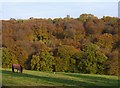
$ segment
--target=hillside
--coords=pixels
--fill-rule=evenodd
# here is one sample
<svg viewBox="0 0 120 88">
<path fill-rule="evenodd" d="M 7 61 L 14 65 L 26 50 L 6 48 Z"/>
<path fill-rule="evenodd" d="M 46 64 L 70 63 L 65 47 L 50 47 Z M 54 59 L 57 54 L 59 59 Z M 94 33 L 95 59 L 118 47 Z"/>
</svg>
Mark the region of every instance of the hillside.
<svg viewBox="0 0 120 88">
<path fill-rule="evenodd" d="M 77 86 L 77 88 L 90 88 L 88 87 L 93 86 L 93 88 L 98 86 L 102 86 L 106 88 L 107 86 L 112 88 L 117 88 L 118 84 L 118 78 L 119 77 L 115 76 L 99 75 L 89 74 L 70 73 L 60 72 L 56 72 L 56 74 L 54 74 L 51 72 L 32 71 L 28 70 L 23 70 L 25 71 L 21 74 L 22 73 L 13 73 L 12 74 L 11 69 L 2 69 L 2 72 L 3 86 L 19 86 L 17 87 L 22 86 L 53 86 L 55 87 L 60 86 L 64 86 L 63 88 L 66 86 L 71 86 L 73 88 L 75 86 Z"/>
<path fill-rule="evenodd" d="M 2 20 L 2 48 L 3 52 L 2 57 L 2 64 L 3 68 L 10 68 L 13 63 L 18 63 L 22 65 L 24 69 L 30 70 L 47 71 L 54 71 L 53 66 L 57 72 L 70 72 L 90 74 L 97 74 L 118 75 L 119 66 L 118 65 L 119 57 L 118 59 L 120 40 L 118 36 L 119 25 L 120 19 L 115 17 L 104 16 L 103 18 L 98 18 L 95 16 L 91 14 L 83 14 L 79 16 L 81 17 L 75 18 L 71 18 L 73 17 L 68 16 L 64 18 L 46 19 L 39 18 L 21 19 L 15 19 L 11 18 L 10 20 Z"/>
</svg>

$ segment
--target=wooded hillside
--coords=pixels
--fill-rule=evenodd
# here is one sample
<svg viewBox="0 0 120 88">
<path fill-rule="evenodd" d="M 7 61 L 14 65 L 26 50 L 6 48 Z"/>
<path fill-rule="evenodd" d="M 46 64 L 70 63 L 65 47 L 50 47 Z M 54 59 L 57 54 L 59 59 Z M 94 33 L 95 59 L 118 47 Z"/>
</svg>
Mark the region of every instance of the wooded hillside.
<svg viewBox="0 0 120 88">
<path fill-rule="evenodd" d="M 32 18 L 25 20 L 21 19 L 17 19 L 17 20 L 12 18 L 9 20 L 2 20 L 2 47 L 3 51 L 2 56 L 2 66 L 6 68 L 11 67 L 11 64 L 15 63 L 19 63 L 20 64 L 26 69 L 45 71 L 51 71 L 53 70 L 53 66 L 55 66 L 56 71 L 73 72 L 88 73 L 103 74 L 118 75 L 118 62 L 119 58 L 118 57 L 120 45 L 120 41 L 118 31 L 120 22 L 120 18 L 110 17 L 104 17 L 100 19 L 99 19 L 95 16 L 91 14 L 83 14 L 79 16 L 81 17 L 76 18 L 72 18 L 68 16 L 64 18 L 46 19 L 39 18 L 41 19 Z"/>
</svg>

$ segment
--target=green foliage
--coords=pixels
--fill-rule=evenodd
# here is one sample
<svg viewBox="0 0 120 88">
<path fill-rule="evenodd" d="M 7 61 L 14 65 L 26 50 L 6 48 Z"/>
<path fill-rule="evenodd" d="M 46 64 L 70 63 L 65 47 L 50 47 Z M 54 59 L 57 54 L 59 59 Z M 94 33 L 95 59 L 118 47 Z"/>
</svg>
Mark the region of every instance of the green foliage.
<svg viewBox="0 0 120 88">
<path fill-rule="evenodd" d="M 96 73 L 103 74 L 104 72 L 105 67 L 103 61 L 104 63 L 107 59 L 107 58 L 104 54 L 99 51 L 99 47 L 97 45 L 90 43 L 91 44 L 87 44 L 81 52 L 74 55 L 74 59 L 75 58 L 77 63 L 76 64 L 78 68 L 79 71 L 85 73 L 90 73 L 95 74 Z"/>
<path fill-rule="evenodd" d="M 12 52 L 6 48 L 3 48 L 2 57 L 2 63 L 3 67 L 7 68 L 11 68 L 12 64 L 15 64 L 13 63 L 18 64 L 19 63 L 17 58 L 15 54 L 13 53 L 15 52 Z"/>
<path fill-rule="evenodd" d="M 32 56 L 31 65 L 31 69 L 35 70 L 44 71 L 52 71 L 52 67 L 54 58 L 52 55 L 52 53 L 46 52 L 41 52 L 40 55 L 34 55 Z"/>
<path fill-rule="evenodd" d="M 7 48 L 3 48 L 2 51 L 2 67 L 8 68 L 9 66 L 10 68 L 10 62 L 8 49 Z"/>
<path fill-rule="evenodd" d="M 63 45 L 58 48 L 57 54 L 60 58 L 59 59 L 60 61 L 62 61 L 62 62 L 60 66 L 62 66 L 60 68 L 62 67 L 62 71 L 72 71 L 73 73 L 74 69 L 75 69 L 75 60 L 72 57 L 76 52 L 78 52 L 78 50 L 74 48 L 73 46 Z M 56 63 L 56 64 L 60 64 L 60 63 Z M 58 58 L 57 58 L 58 59 Z M 58 61 L 58 60 L 57 61 Z M 57 66 L 58 66 L 58 65 Z"/>
<path fill-rule="evenodd" d="M 13 53 L 9 52 L 11 51 L 6 48 L 3 48 L 2 51 L 2 67 L 7 68 L 11 68 L 11 67 L 13 63 L 17 64 L 18 62 L 18 61 Z"/>
</svg>

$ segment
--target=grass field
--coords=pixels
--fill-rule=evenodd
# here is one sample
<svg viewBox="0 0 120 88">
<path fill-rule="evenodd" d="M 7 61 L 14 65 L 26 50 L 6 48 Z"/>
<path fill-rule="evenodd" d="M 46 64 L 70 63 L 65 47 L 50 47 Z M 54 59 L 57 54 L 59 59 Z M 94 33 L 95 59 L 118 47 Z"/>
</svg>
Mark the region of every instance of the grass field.
<svg viewBox="0 0 120 88">
<path fill-rule="evenodd" d="M 0 70 L 2 70 L 2 85 L 5 86 L 79 86 L 75 88 L 81 87 L 84 88 L 92 86 L 106 86 L 110 86 L 108 87 L 113 86 L 112 88 L 117 88 L 118 84 L 119 81 L 118 81 L 118 77 L 116 76 L 98 75 L 92 74 L 86 74 L 74 73 L 70 73 L 58 72 L 55 74 L 54 74 L 51 72 L 32 71 L 28 70 L 24 70 L 24 72 L 22 73 L 13 73 L 12 74 L 11 69 L 1 69 Z M 95 88 L 97 87 L 92 87 Z M 103 88 L 105 87 L 103 87 L 101 87 Z"/>
</svg>

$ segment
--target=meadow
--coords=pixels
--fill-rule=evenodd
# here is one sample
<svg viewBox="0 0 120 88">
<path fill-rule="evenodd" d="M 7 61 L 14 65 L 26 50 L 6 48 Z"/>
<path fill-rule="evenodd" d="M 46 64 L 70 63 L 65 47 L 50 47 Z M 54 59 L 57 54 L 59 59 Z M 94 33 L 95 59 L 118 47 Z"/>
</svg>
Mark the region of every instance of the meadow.
<svg viewBox="0 0 120 88">
<path fill-rule="evenodd" d="M 58 86 L 63 88 L 66 87 L 70 87 L 74 88 L 72 87 L 79 88 L 96 88 L 100 87 L 104 88 L 108 87 L 113 88 L 117 88 L 120 81 L 117 76 L 100 75 L 92 74 L 87 74 L 73 73 L 57 72 L 55 74 L 52 72 L 44 72 L 38 71 L 24 70 L 23 73 L 19 73 L 15 72 L 14 74 L 11 70 L 12 69 L 0 69 L 0 72 L 2 72 L 2 85 L 3 87 L 8 86 L 6 87 L 12 86 L 10 87 L 15 86 L 13 87 L 20 86 L 44 86 L 42 87 L 46 86 L 54 88 L 53 87 L 57 88 L 56 87 Z"/>
</svg>

